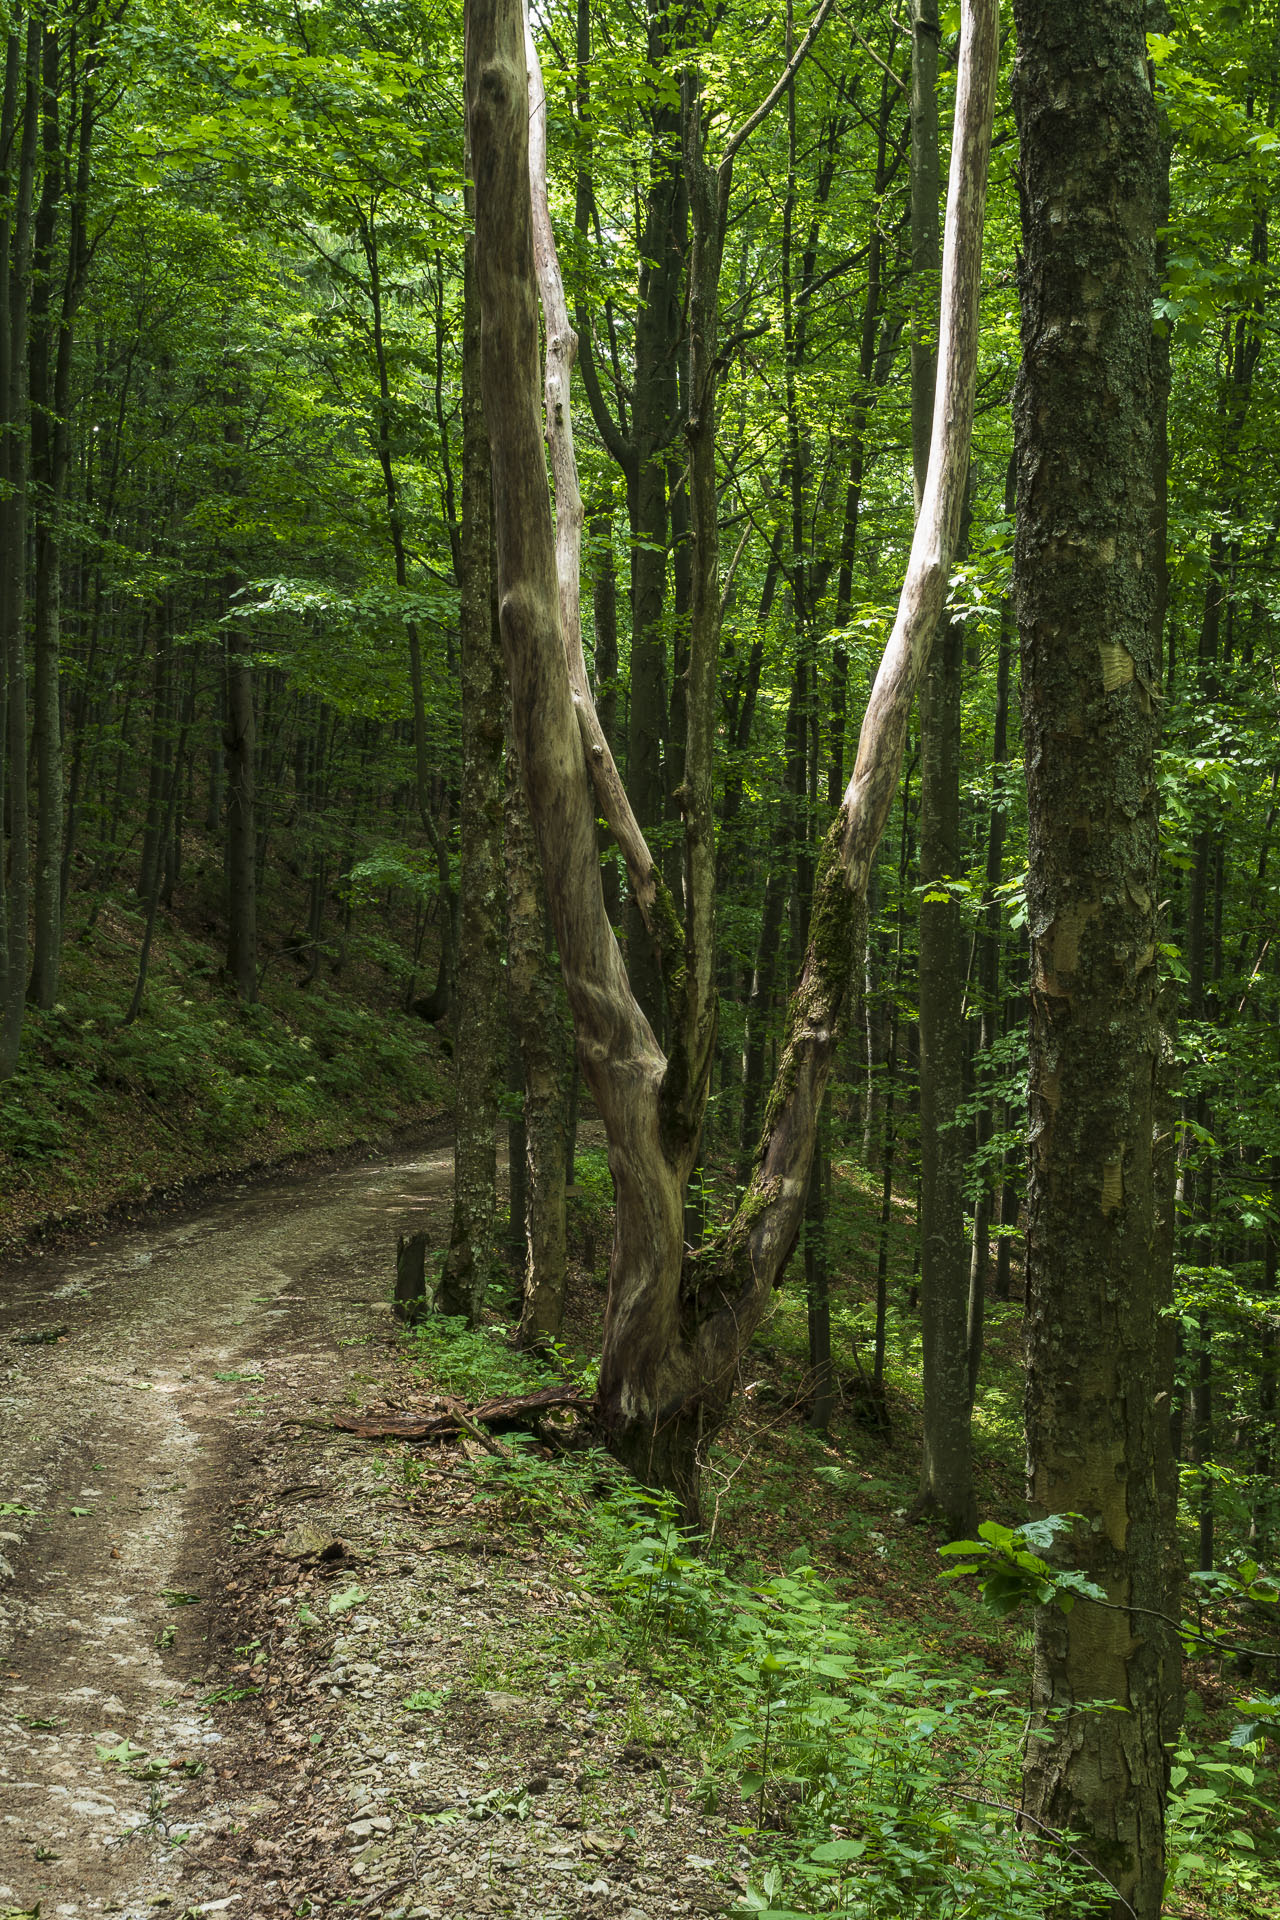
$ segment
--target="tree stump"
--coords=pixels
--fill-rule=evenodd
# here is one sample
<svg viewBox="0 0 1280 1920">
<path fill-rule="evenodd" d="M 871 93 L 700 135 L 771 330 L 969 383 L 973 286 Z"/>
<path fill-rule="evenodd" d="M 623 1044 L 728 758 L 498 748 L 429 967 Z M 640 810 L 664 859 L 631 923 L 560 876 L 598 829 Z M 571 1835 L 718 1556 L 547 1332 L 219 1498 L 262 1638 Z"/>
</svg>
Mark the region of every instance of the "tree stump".
<svg viewBox="0 0 1280 1920">
<path fill-rule="evenodd" d="M 427 1310 L 426 1265 L 427 1235 L 423 1232 L 416 1232 L 397 1239 L 396 1274 L 393 1310 L 397 1318 L 409 1325 L 416 1325 L 425 1317 Z"/>
</svg>

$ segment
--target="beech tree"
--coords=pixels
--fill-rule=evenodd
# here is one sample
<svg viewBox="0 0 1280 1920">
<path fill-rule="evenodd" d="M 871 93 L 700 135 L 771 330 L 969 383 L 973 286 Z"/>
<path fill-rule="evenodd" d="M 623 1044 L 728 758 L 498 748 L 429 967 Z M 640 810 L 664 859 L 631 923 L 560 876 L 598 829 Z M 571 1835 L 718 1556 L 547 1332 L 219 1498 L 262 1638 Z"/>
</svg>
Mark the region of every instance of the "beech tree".
<svg viewBox="0 0 1280 1920">
<path fill-rule="evenodd" d="M 789 1011 L 785 1046 L 746 1194 L 726 1232 L 686 1255 L 683 1230 L 684 1188 L 697 1157 L 714 1039 L 714 866 L 709 758 L 717 628 L 694 609 L 690 640 L 690 724 L 683 796 L 685 842 L 682 914 L 649 852 L 615 772 L 561 617 L 553 523 L 542 441 L 538 312 L 529 181 L 526 62 L 519 0 L 477 0 L 468 13 L 466 95 L 476 197 L 477 277 L 483 320 L 484 391 L 493 469 L 499 612 L 524 785 L 535 824 L 584 1076 L 605 1125 L 616 1195 L 616 1222 L 596 1413 L 608 1445 L 646 1480 L 673 1488 L 694 1512 L 700 1451 L 728 1409 L 742 1346 L 760 1320 L 801 1228 L 817 1121 L 853 959 L 851 929 L 896 786 L 910 706 L 945 597 L 966 480 L 975 360 L 982 223 L 996 66 L 996 6 L 975 0 L 964 9 L 943 275 L 941 335 L 929 474 L 895 625 L 865 715 L 854 772 L 821 854 L 807 955 Z M 691 57 L 686 147 L 695 239 L 689 331 L 690 441 L 715 360 L 714 313 L 695 250 L 721 240 L 734 156 L 790 81 L 795 65 L 727 141 L 718 164 L 706 160 Z M 659 950 L 672 1046 L 664 1053 L 633 994 L 604 906 L 595 820 L 598 803 L 625 854 L 633 894 Z M 715 568 L 704 549 L 693 570 L 715 591 Z"/>
</svg>

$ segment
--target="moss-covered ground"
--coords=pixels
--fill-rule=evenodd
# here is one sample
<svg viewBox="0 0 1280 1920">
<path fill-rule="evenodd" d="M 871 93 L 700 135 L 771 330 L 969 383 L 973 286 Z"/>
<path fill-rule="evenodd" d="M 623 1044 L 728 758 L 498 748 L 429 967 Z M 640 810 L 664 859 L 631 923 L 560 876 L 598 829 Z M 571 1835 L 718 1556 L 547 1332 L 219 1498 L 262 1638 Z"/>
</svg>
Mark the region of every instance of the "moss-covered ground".
<svg viewBox="0 0 1280 1920">
<path fill-rule="evenodd" d="M 434 1029 L 405 1010 L 410 931 L 392 911 L 367 905 L 342 928 L 342 903 L 334 901 L 316 972 L 294 934 L 299 908 L 288 873 L 267 871 L 261 901 L 261 984 L 257 1006 L 238 1005 L 224 970 L 219 878 L 213 857 L 196 841 L 176 905 L 158 915 L 141 1011 L 126 1025 L 145 928 L 144 905 L 120 889 L 89 902 L 72 895 L 58 1002 L 50 1012 L 28 1009 L 19 1070 L 0 1086 L 0 1252 L 10 1252 L 57 1225 L 82 1226 L 136 1204 L 190 1193 L 218 1177 L 426 1130 L 440 1119 L 449 1098 L 449 1063 Z"/>
</svg>

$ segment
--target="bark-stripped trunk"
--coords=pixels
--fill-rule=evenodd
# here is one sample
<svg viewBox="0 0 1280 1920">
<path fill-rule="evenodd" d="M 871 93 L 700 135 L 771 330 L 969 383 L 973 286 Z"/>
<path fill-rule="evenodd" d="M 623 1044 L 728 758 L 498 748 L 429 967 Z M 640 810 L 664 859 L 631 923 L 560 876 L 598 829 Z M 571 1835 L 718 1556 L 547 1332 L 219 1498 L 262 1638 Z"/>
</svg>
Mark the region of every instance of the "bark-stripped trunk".
<svg viewBox="0 0 1280 1920">
<path fill-rule="evenodd" d="M 937 97 L 940 33 L 938 0 L 911 0 L 912 49 L 910 113 L 910 163 L 912 310 L 910 348 L 913 480 L 917 511 L 921 502 L 928 465 L 936 360 L 937 276 L 940 264 L 938 218 L 940 167 Z"/>
<path fill-rule="evenodd" d="M 683 930 L 640 835 L 609 784 L 598 724 L 572 684 L 559 612 L 552 519 L 540 436 L 538 327 L 528 183 L 526 76 L 519 0 L 474 0 L 468 14 L 467 107 L 476 185 L 478 279 L 484 316 L 485 397 L 493 460 L 500 612 L 523 779 L 536 827 L 584 1077 L 606 1128 L 618 1206 L 597 1415 L 612 1450 L 647 1479 L 673 1487 L 694 1510 L 700 1446 L 722 1420 L 734 1387 L 739 1351 L 761 1318 L 801 1226 L 817 1119 L 847 982 L 854 915 L 896 786 L 910 706 L 944 594 L 960 514 L 971 422 L 981 228 L 995 71 L 995 5 L 978 0 L 965 7 L 943 297 L 943 340 L 929 489 L 920 516 L 898 617 L 871 696 L 853 777 L 822 853 L 808 957 L 790 1010 L 785 1048 L 749 1190 L 728 1232 L 684 1262 L 683 1187 L 697 1154 L 711 1037 L 710 956 L 702 949 L 711 903 L 697 900 Z M 668 1062 L 632 994 L 604 908 L 595 833 L 596 799 L 618 832 L 660 948 L 674 1045 Z M 785 90 L 789 74 L 730 141 L 713 181 L 721 235 L 733 155 Z M 696 584 L 691 630 L 691 720 L 686 833 L 706 830 L 693 758 L 698 613 Z M 690 337 L 714 355 L 714 317 L 691 297 Z M 713 846 L 687 849 L 686 887 L 712 876 Z M 690 411 L 704 407 L 712 389 L 690 377 Z M 819 19 L 796 53 L 806 55 Z M 696 480 L 690 488 L 698 540 Z"/>
<path fill-rule="evenodd" d="M 495 1266 L 496 1135 L 503 1022 L 501 933 L 505 887 L 503 864 L 503 752 L 505 699 L 500 645 L 491 604 L 490 475 L 481 390 L 480 313 L 475 293 L 473 261 L 468 259 L 464 283 L 462 532 L 461 537 L 461 721 L 462 743 L 460 917 L 455 1058 L 454 1195 L 450 1242 L 442 1268 L 439 1303 L 443 1311 L 477 1322 Z"/>
<path fill-rule="evenodd" d="M 1167 1745 L 1178 1729 L 1172 1713 L 1177 1637 L 1142 1608 L 1169 1612 L 1167 1478 L 1156 1471 L 1168 1384 L 1160 1369 L 1163 1280 L 1155 1247 L 1153 1140 L 1160 1046 L 1156 959 L 1158 671 L 1153 623 L 1154 417 L 1151 317 L 1154 292 L 1156 130 L 1139 0 L 1086 0 L 1066 10 L 1054 0 L 1018 0 L 1016 85 L 1024 246 L 1022 364 L 1015 407 L 1018 468 L 1015 567 L 1030 824 L 1028 915 L 1032 944 L 1030 1213 L 1028 1231 L 1028 1459 L 1033 1510 L 1084 1515 L 1064 1551 L 1106 1591 L 1115 1609 L 1041 1610 L 1037 1617 L 1031 1736 L 1023 1768 L 1030 1830 L 1069 1829 L 1114 1892 L 1103 1910 L 1153 1920 L 1162 1912 Z"/>
</svg>

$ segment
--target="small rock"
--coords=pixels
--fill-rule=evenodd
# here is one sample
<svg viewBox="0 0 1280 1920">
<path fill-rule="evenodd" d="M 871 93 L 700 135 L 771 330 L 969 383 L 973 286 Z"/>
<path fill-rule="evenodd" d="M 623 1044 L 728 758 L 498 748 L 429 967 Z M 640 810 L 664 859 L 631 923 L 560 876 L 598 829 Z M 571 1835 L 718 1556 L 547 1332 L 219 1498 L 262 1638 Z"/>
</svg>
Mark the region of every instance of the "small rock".
<svg viewBox="0 0 1280 1920">
<path fill-rule="evenodd" d="M 525 1717 L 529 1711 L 529 1704 L 523 1697 L 501 1691 L 483 1692 L 479 1697 L 488 1711 L 496 1717 L 506 1718 Z"/>
<path fill-rule="evenodd" d="M 283 1558 L 299 1562 L 307 1559 L 328 1560 L 342 1557 L 345 1549 L 341 1540 L 309 1523 L 304 1522 L 291 1530 L 277 1548 L 277 1553 Z"/>
</svg>

